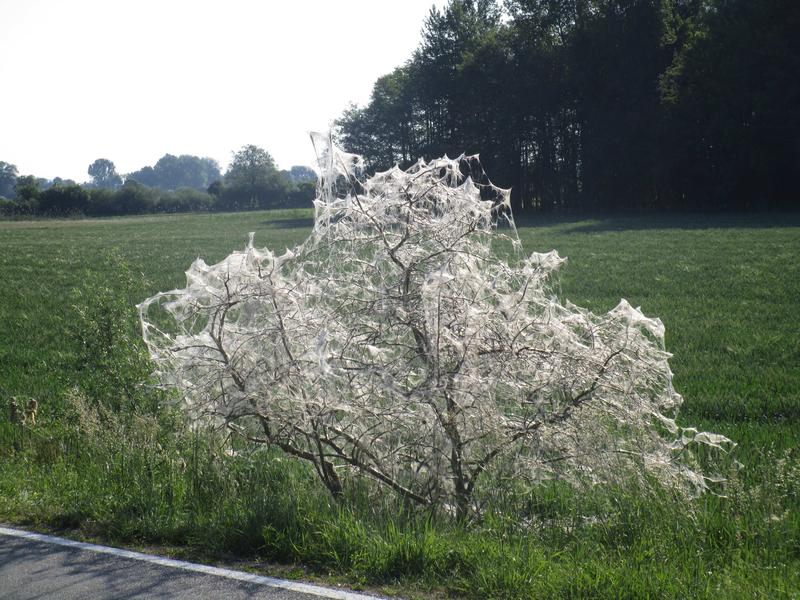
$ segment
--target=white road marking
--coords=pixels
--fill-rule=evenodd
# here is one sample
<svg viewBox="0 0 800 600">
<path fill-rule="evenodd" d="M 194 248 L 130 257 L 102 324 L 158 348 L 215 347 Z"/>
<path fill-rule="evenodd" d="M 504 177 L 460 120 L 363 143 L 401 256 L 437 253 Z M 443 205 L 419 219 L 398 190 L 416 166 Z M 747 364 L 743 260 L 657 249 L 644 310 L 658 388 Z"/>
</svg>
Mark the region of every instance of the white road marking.
<svg viewBox="0 0 800 600">
<path fill-rule="evenodd" d="M 116 548 L 75 541 L 63 538 L 19 530 L 0 526 L 0 535 L 15 537 L 116 556 L 182 570 L 207 574 L 312 595 L 335 600 L 385 600 L 380 598 L 354 592 L 333 589 L 304 583 L 257 575 L 245 572 L 198 564 Z"/>
</svg>

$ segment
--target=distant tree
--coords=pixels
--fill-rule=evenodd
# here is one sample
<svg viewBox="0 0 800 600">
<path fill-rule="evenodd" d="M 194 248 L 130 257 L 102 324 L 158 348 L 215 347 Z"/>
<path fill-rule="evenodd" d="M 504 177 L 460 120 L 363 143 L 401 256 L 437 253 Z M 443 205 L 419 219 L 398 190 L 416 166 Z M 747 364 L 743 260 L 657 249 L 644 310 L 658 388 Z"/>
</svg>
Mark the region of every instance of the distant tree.
<svg viewBox="0 0 800 600">
<path fill-rule="evenodd" d="M 15 193 L 14 189 L 17 182 L 18 174 L 17 167 L 14 165 L 0 160 L 0 197 L 13 198 Z"/>
<path fill-rule="evenodd" d="M 426 131 L 430 133 L 430 129 L 415 128 L 413 112 L 420 107 L 419 99 L 426 89 L 418 76 L 419 68 L 406 66 L 396 69 L 390 74 L 381 77 L 375 82 L 369 104 L 362 108 L 351 106 L 337 122 L 339 132 L 338 139 L 345 148 L 364 155 L 369 170 L 387 169 L 395 164 L 407 165 L 417 158 Z M 428 124 L 433 123 L 426 113 L 423 118 Z"/>
<path fill-rule="evenodd" d="M 202 190 L 206 189 L 208 185 L 222 176 L 218 163 L 213 159 L 207 157 L 203 158 L 187 155 L 182 155 L 178 157 L 182 179 L 180 187 L 187 187 L 198 190 Z"/>
<path fill-rule="evenodd" d="M 38 211 L 43 214 L 61 215 L 75 213 L 85 214 L 89 206 L 89 192 L 80 186 L 75 184 L 70 185 L 54 185 L 40 193 L 39 198 Z"/>
<path fill-rule="evenodd" d="M 0 196 L 0 215 L 14 215 L 18 213 L 20 208 L 17 202 Z"/>
<path fill-rule="evenodd" d="M 126 182 L 115 194 L 115 206 L 118 214 L 140 214 L 154 211 L 158 199 L 158 195 L 154 190 L 135 181 L 131 180 Z"/>
<path fill-rule="evenodd" d="M 367 106 L 348 108 L 337 121 L 336 139 L 351 152 L 363 153 L 368 170 L 380 170 L 424 156 L 480 152 L 482 162 L 500 185 L 511 188 L 514 211 L 568 212 L 586 209 L 603 212 L 649 210 L 797 208 L 795 181 L 800 170 L 800 3 L 784 0 L 449 0 L 443 7 L 432 9 L 423 27 L 421 43 L 405 65 L 377 79 Z"/>
<path fill-rule="evenodd" d="M 28 176 L 19 177 L 14 189 L 16 196 L 19 200 L 29 204 L 36 203 L 41 192 L 39 179 L 32 175 L 26 175 Z"/>
<path fill-rule="evenodd" d="M 234 153 L 233 160 L 225 176 L 227 182 L 231 184 L 248 186 L 252 188 L 272 177 L 277 170 L 273 159 L 267 151 L 255 145 L 244 145 L 240 150 Z"/>
<path fill-rule="evenodd" d="M 363 156 L 366 165 L 372 169 L 380 162 L 380 155 L 375 146 L 375 136 L 378 131 L 374 121 L 374 111 L 368 107 L 359 107 L 354 104 L 350 104 L 340 117 L 336 119 L 334 133 L 335 139 L 340 146 Z"/>
<path fill-rule="evenodd" d="M 110 160 L 103 158 L 98 158 L 88 167 L 88 173 L 92 178 L 94 186 L 100 188 L 114 188 L 119 187 L 122 183 L 122 179 L 117 173 L 114 163 Z"/>
<path fill-rule="evenodd" d="M 104 188 L 93 188 L 88 190 L 90 195 L 89 199 L 89 203 L 86 213 L 93 216 L 109 216 L 119 214 L 116 204 L 116 193 L 112 190 Z"/>
<path fill-rule="evenodd" d="M 138 182 L 137 183 L 151 187 L 159 187 L 159 179 L 153 167 L 149 166 L 146 166 L 139 170 L 128 174 L 126 178 L 126 181 L 132 180 Z"/>
<path fill-rule="evenodd" d="M 287 205 L 291 207 L 311 207 L 316 194 L 316 184 L 313 182 L 303 182 L 292 187 L 288 194 Z"/>
<path fill-rule="evenodd" d="M 207 157 L 203 158 L 191 155 L 178 155 L 164 154 L 153 167 L 148 166 L 129 174 L 128 178 L 136 181 L 141 184 L 166 190 L 176 190 L 182 188 L 191 188 L 197 190 L 204 190 L 214 181 L 220 178 L 221 174 L 218 163 L 213 159 Z"/>
<path fill-rule="evenodd" d="M 681 208 L 703 208 L 737 210 L 772 208 L 790 209 L 799 207 L 796 188 L 800 165 L 800 11 L 800 4 L 791 0 L 715 0 L 684 23 L 686 41 L 661 79 L 661 89 L 671 126 L 666 140 L 672 153 L 671 180 L 684 204 Z"/>
<path fill-rule="evenodd" d="M 218 179 L 210 184 L 207 189 L 206 192 L 215 198 L 218 199 L 222 196 L 224 189 L 224 182 Z"/>
<path fill-rule="evenodd" d="M 292 184 L 308 183 L 312 183 L 316 182 L 317 178 L 316 172 L 311 168 L 307 166 L 300 166 L 296 165 L 291 167 L 288 171 L 280 171 Z"/>
<path fill-rule="evenodd" d="M 293 207 L 311 207 L 316 193 L 317 174 L 313 169 L 307 166 L 294 165 L 288 170 L 283 170 L 279 173 L 290 183 L 286 199 L 286 206 Z"/>
<path fill-rule="evenodd" d="M 55 177 L 50 183 L 48 187 L 57 186 L 70 186 L 77 185 L 77 182 L 71 179 L 64 179 L 60 177 Z"/>
<path fill-rule="evenodd" d="M 284 203 L 289 189 L 289 183 L 286 179 L 277 169 L 273 159 L 267 151 L 255 145 L 246 145 L 234 154 L 233 160 L 225 176 L 226 191 L 224 195 L 223 207 L 229 209 L 256 208 L 270 208 L 278 206 Z"/>
</svg>

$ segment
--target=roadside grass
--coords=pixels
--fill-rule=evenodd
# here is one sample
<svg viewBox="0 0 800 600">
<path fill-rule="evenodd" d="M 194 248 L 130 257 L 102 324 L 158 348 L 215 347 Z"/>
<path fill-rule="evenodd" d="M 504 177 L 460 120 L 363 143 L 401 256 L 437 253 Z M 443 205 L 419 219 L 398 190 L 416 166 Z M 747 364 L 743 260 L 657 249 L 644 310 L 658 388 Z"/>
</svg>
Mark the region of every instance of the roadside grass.
<svg viewBox="0 0 800 600">
<path fill-rule="evenodd" d="M 457 526 L 444 514 L 413 514 L 394 497 L 376 497 L 356 486 L 347 490 L 347 501 L 337 506 L 322 490 L 307 468 L 270 451 L 244 448 L 237 454 L 218 452 L 221 441 L 214 433 L 192 431 L 164 399 L 141 385 L 124 392 L 128 375 L 138 370 L 135 322 L 116 330 L 106 316 L 126 311 L 149 294 L 183 285 L 182 272 L 197 255 L 212 263 L 245 244 L 248 231 L 256 231 L 256 243 L 280 249 L 303 240 L 311 224 L 309 211 L 166 216 L 82 221 L 0 222 L 0 521 L 68 529 L 122 543 L 186 547 L 203 556 L 249 556 L 301 566 L 304 573 L 409 596 L 449 595 L 476 598 L 800 597 L 800 262 L 800 219 L 792 215 L 652 217 L 582 221 L 556 220 L 523 224 L 519 231 L 526 251 L 555 249 L 569 258 L 560 284 L 563 297 L 596 311 L 610 310 L 622 297 L 665 322 L 676 387 L 686 398 L 680 422 L 723 433 L 739 443 L 734 456 L 745 466 L 731 473 L 723 497 L 708 495 L 688 505 L 679 499 L 627 490 L 597 489 L 577 494 L 552 484 L 525 495 L 495 498 L 484 520 L 467 528 Z M 37 425 L 24 427 L 8 422 L 10 396 L 34 397 L 40 402 Z M 92 341 L 108 333 L 116 350 L 108 355 Z"/>
</svg>

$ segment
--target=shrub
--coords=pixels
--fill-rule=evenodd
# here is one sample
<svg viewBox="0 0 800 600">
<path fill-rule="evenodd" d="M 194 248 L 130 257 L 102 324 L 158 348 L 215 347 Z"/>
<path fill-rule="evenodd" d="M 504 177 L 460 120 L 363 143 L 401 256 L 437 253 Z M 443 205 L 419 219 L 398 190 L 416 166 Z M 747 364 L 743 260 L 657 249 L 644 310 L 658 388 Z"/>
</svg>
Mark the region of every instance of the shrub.
<svg viewBox="0 0 800 600">
<path fill-rule="evenodd" d="M 166 192 L 162 193 L 157 202 L 155 210 L 159 212 L 169 213 L 173 213 L 195 211 L 206 211 L 211 209 L 214 203 L 214 197 L 207 193 L 188 188 L 183 188 L 173 192 Z"/>
<path fill-rule="evenodd" d="M 113 250 L 105 258 L 110 276 L 104 277 L 96 272 L 87 272 L 81 285 L 72 294 L 73 310 L 69 334 L 78 350 L 75 359 L 76 383 L 91 402 L 102 405 L 116 412 L 138 409 L 155 411 L 159 396 L 145 386 L 153 369 L 139 334 L 133 298 L 142 293 L 145 281 Z"/>
<path fill-rule="evenodd" d="M 164 383 L 182 391 L 185 409 L 197 419 L 210 419 L 251 441 L 275 446 L 313 464 L 321 480 L 335 496 L 342 492 L 342 474 L 354 472 L 387 486 L 414 504 L 446 507 L 463 519 L 479 508 L 478 496 L 510 481 L 520 486 L 556 477 L 575 483 L 654 481 L 688 492 L 704 490 L 707 480 L 692 457 L 695 443 L 720 448 L 727 438 L 678 426 L 674 420 L 682 400 L 672 386 L 662 324 L 624 301 L 603 316 L 557 300 L 552 279 L 564 261 L 555 251 L 521 256 L 507 191 L 463 177 L 462 171 L 481 172 L 475 157 L 421 161 L 407 171 L 396 168 L 365 180 L 356 179 L 360 158 L 322 146 L 323 171 L 313 233 L 301 246 L 280 255 L 252 244 L 211 267 L 198 258 L 187 273 L 187 288 L 156 295 L 139 305 L 144 336 Z M 509 262 L 496 251 L 503 243 L 517 256 Z"/>
<path fill-rule="evenodd" d="M 64 215 L 71 214 L 84 214 L 88 209 L 90 202 L 90 195 L 85 189 L 78 185 L 55 185 L 40 193 L 38 210 L 40 214 Z"/>
</svg>

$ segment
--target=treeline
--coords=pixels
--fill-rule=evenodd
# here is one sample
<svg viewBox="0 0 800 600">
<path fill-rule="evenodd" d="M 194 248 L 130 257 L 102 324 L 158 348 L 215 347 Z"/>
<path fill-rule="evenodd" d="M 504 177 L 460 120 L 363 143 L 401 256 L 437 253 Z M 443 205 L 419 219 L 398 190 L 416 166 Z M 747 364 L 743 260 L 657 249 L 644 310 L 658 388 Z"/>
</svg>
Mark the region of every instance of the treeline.
<svg viewBox="0 0 800 600">
<path fill-rule="evenodd" d="M 504 0 L 453 0 L 442 10 L 432 9 L 425 23 L 421 43 L 407 63 L 376 81 L 369 104 L 347 110 L 337 122 L 339 142 L 348 150 L 365 155 L 372 170 L 410 164 L 418 158 L 479 152 L 484 167 L 497 185 L 512 187 L 515 212 L 797 209 L 796 181 L 800 171 L 800 4 L 792 0 Z"/>
<path fill-rule="evenodd" d="M 112 161 L 104 158 L 96 159 L 87 169 L 92 181 L 82 184 L 58 178 L 50 181 L 30 175 L 19 177 L 15 165 L 0 161 L 0 215 L 13 216 L 35 215 L 42 216 L 66 216 L 70 215 L 109 216 L 152 213 L 170 213 L 196 211 L 229 211 L 311 206 L 315 194 L 316 174 L 309 167 L 295 166 L 285 171 L 279 171 L 269 153 L 257 146 L 247 145 L 234 154 L 233 160 L 223 177 L 216 160 L 188 155 L 175 156 L 167 154 L 155 164 L 123 176 L 119 175 Z"/>
</svg>

